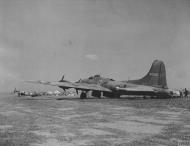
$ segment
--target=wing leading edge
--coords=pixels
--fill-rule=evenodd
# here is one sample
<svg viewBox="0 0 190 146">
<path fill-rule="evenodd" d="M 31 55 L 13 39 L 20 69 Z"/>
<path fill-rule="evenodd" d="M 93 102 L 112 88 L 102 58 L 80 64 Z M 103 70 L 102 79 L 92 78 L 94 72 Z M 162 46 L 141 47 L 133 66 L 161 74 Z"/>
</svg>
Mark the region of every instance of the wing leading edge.
<svg viewBox="0 0 190 146">
<path fill-rule="evenodd" d="M 73 88 L 77 90 L 89 91 L 90 90 L 94 91 L 109 92 L 113 92 L 109 89 L 96 84 L 92 84 L 80 83 L 64 82 L 57 82 L 41 81 L 26 81 L 26 82 L 38 84 L 49 85 L 53 86 L 57 86 L 64 89 Z"/>
</svg>

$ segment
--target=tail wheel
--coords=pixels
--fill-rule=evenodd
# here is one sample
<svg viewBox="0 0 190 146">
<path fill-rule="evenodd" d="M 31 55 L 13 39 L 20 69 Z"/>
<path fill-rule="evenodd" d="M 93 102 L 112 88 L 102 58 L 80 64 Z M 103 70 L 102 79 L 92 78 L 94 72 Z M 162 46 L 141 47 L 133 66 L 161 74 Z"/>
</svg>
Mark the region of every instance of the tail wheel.
<svg viewBox="0 0 190 146">
<path fill-rule="evenodd" d="M 80 95 L 80 99 L 86 99 L 87 98 L 87 94 L 84 92 L 83 91 Z"/>
</svg>

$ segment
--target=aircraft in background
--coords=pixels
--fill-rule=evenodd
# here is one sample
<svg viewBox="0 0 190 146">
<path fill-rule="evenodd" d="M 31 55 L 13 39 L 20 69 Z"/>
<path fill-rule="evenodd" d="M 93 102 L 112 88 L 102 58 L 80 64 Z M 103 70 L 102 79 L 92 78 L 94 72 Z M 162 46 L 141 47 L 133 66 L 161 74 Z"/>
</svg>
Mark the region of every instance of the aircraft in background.
<svg viewBox="0 0 190 146">
<path fill-rule="evenodd" d="M 148 96 L 157 98 L 163 98 L 172 97 L 174 96 L 174 92 L 172 90 L 168 89 L 166 78 L 166 73 L 165 66 L 163 62 L 164 61 L 156 60 L 152 63 L 150 70 L 143 78 L 136 80 L 120 81 L 116 81 L 113 79 L 101 77 L 100 75 L 95 75 L 90 77 L 86 79 L 80 79 L 79 81 L 75 82 L 70 82 L 66 80 L 64 80 L 64 75 L 61 80 L 57 82 L 41 81 L 28 81 L 26 82 L 42 84 L 46 85 L 57 86 L 63 89 L 63 90 L 67 89 L 72 88 L 76 89 L 77 95 L 81 90 L 80 98 L 83 99 L 87 98 L 87 94 L 90 90 L 92 95 L 93 96 L 99 98 L 103 95 L 105 97 L 115 98 L 119 98 L 122 95 L 140 95 L 144 97 Z"/>
</svg>

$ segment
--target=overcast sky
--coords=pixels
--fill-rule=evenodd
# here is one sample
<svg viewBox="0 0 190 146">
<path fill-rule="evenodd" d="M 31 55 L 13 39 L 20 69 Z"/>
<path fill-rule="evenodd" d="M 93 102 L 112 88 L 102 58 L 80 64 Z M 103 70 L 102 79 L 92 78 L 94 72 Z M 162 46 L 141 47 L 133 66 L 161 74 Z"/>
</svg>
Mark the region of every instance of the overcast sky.
<svg viewBox="0 0 190 146">
<path fill-rule="evenodd" d="M 135 79 L 144 76 L 148 71 L 154 59 L 159 59 L 165 62 L 167 74 L 168 86 L 172 88 L 190 87 L 190 69 L 189 65 L 190 59 L 190 1 L 188 0 L 0 0 L 0 91 L 9 91 L 16 87 L 22 89 L 43 89 L 42 85 L 35 87 L 37 85 L 30 85 L 20 82 L 22 80 L 37 80 L 39 79 L 53 81 L 59 80 L 64 73 L 69 81 L 73 81 L 96 74 L 100 74 L 103 76 L 113 78 L 117 80 Z"/>
</svg>

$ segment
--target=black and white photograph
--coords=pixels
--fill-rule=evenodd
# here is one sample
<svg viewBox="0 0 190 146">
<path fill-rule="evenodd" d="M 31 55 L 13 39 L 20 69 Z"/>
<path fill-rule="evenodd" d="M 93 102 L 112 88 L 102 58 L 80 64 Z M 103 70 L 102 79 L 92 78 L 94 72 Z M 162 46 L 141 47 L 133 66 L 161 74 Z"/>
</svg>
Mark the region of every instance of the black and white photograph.
<svg viewBox="0 0 190 146">
<path fill-rule="evenodd" d="M 0 0 L 0 146 L 190 146 L 190 0 Z"/>
</svg>

